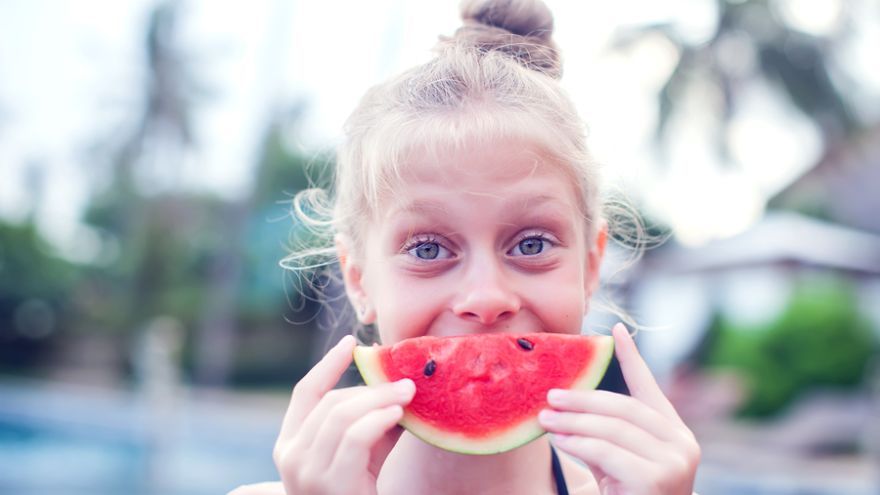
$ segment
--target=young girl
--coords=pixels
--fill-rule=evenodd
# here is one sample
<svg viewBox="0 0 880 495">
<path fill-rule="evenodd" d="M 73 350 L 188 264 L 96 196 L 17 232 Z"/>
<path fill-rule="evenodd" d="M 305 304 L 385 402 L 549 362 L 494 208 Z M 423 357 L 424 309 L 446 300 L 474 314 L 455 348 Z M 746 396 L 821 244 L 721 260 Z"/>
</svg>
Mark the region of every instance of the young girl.
<svg viewBox="0 0 880 495">
<path fill-rule="evenodd" d="M 552 18 L 547 8 L 535 0 L 464 1 L 462 26 L 452 38 L 440 40 L 436 58 L 370 90 L 347 122 L 346 139 L 339 151 L 332 223 L 335 230 L 335 246 L 348 297 L 361 324 L 374 325 L 384 345 L 423 335 L 546 332 L 578 334 L 597 284 L 608 232 L 602 213 L 594 165 L 589 158 L 581 121 L 558 83 L 561 71 L 557 49 L 551 40 Z M 471 456 L 439 450 L 396 426 L 416 390 L 410 380 L 374 387 L 334 388 L 351 361 L 355 338 L 346 336 L 296 385 L 273 454 L 282 481 L 241 487 L 235 495 L 372 494 L 691 494 L 700 454 L 695 439 L 660 390 L 626 329 L 620 324 L 613 329 L 617 355 L 631 396 L 602 391 L 551 391 L 539 421 L 550 434 L 503 455 Z"/>
</svg>

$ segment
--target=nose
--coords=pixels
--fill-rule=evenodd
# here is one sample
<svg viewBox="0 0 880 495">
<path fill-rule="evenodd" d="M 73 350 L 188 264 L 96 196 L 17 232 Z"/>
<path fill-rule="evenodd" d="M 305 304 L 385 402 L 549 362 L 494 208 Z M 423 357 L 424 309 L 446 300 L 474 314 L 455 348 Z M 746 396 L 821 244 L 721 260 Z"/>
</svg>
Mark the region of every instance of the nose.
<svg viewBox="0 0 880 495">
<path fill-rule="evenodd" d="M 470 268 L 464 279 L 452 309 L 457 316 L 477 322 L 483 325 L 490 325 L 515 315 L 520 309 L 521 301 L 510 281 L 505 278 L 502 267 L 493 262 L 476 262 Z"/>
</svg>

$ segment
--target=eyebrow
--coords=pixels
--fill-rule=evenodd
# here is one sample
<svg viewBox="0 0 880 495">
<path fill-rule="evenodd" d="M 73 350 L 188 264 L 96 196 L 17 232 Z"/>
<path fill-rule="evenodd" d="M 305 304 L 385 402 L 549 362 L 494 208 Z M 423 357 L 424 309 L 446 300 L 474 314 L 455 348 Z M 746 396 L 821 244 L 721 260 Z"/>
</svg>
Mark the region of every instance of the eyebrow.
<svg viewBox="0 0 880 495">
<path fill-rule="evenodd" d="M 448 209 L 440 202 L 418 199 L 402 206 L 391 209 L 392 212 L 413 213 L 448 213 Z"/>
<path fill-rule="evenodd" d="M 558 198 L 552 195 L 543 194 L 525 198 L 513 198 L 504 204 L 504 210 L 524 211 L 549 203 L 556 203 L 560 205 L 566 205 Z M 411 213 L 448 213 L 448 209 L 440 202 L 421 199 L 417 199 L 392 211 Z"/>
<path fill-rule="evenodd" d="M 511 209 L 515 208 L 519 208 L 520 211 L 540 206 L 549 203 L 556 203 L 560 205 L 566 205 L 559 198 L 551 195 L 544 194 L 522 199 L 511 200 L 506 206 Z"/>
</svg>

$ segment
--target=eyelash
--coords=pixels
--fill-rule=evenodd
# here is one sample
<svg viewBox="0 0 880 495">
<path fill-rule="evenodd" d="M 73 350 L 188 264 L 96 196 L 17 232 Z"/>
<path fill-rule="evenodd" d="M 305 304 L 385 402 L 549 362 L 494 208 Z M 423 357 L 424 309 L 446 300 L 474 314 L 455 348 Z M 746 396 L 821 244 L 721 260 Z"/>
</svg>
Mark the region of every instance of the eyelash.
<svg viewBox="0 0 880 495">
<path fill-rule="evenodd" d="M 418 234 L 408 239 L 401 248 L 401 253 L 406 253 L 424 244 L 435 243 L 442 247 L 441 248 L 449 250 L 441 240 L 438 240 L 437 236 L 433 234 Z M 549 244 L 549 247 L 555 247 L 559 245 L 557 241 L 550 238 L 546 232 L 542 231 L 527 231 L 517 236 L 516 240 L 512 243 L 512 247 L 505 252 L 510 253 L 523 241 L 529 239 L 538 239 L 545 243 Z"/>
<path fill-rule="evenodd" d="M 549 245 L 549 247 L 557 247 L 559 243 L 549 238 L 547 233 L 543 231 L 532 231 L 530 232 L 525 232 L 518 236 L 512 247 L 506 252 L 509 253 L 514 250 L 524 241 L 530 239 L 537 239 Z M 543 254 L 545 248 L 538 254 Z M 529 256 L 532 257 L 537 256 L 537 254 Z"/>
<path fill-rule="evenodd" d="M 539 239 L 543 241 L 546 241 L 554 245 L 556 244 L 552 240 L 548 238 L 548 234 L 543 231 L 527 231 L 518 236 L 516 240 L 513 244 L 514 246 L 527 239 Z"/>
<path fill-rule="evenodd" d="M 442 243 L 437 241 L 437 237 L 433 234 L 419 234 L 409 238 L 404 244 L 401 249 L 401 253 L 405 253 L 423 244 L 432 243 L 436 243 L 442 245 Z"/>
</svg>

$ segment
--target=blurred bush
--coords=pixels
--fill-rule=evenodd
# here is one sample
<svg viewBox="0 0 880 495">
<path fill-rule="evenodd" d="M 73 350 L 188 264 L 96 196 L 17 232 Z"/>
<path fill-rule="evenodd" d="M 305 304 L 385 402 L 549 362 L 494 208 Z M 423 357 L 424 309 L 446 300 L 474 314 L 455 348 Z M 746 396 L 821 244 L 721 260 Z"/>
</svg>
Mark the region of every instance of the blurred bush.
<svg viewBox="0 0 880 495">
<path fill-rule="evenodd" d="M 80 271 L 78 267 L 59 258 L 39 235 L 33 223 L 14 224 L 0 221 L 0 370 L 5 371 L 31 365 L 40 359 L 45 349 L 41 341 L 55 334 L 68 318 L 70 307 L 68 297 Z"/>
<path fill-rule="evenodd" d="M 878 343 L 870 323 L 859 311 L 854 288 L 842 280 L 832 278 L 808 279 L 798 284 L 786 309 L 774 320 L 766 324 L 748 328 L 734 324 L 721 313 L 716 316 L 702 345 L 700 364 L 709 370 L 732 370 L 744 379 L 749 395 L 738 413 L 745 417 L 766 417 L 780 412 L 804 392 L 821 387 L 855 388 L 865 381 L 868 364 L 878 349 Z"/>
</svg>

